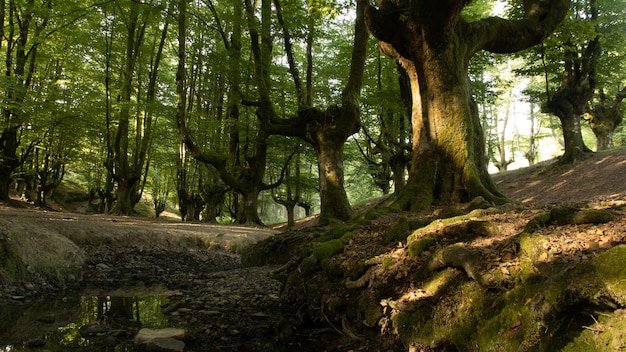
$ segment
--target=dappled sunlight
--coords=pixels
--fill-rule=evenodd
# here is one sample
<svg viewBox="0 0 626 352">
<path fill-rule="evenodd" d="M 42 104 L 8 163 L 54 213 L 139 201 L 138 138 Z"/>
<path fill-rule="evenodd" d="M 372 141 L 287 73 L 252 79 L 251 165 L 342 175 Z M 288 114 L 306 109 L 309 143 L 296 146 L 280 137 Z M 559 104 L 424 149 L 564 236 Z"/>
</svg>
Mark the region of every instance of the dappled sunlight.
<svg viewBox="0 0 626 352">
<path fill-rule="evenodd" d="M 397 228 L 402 228 L 403 220 L 398 216 L 383 217 L 356 231 L 346 249 L 330 259 L 347 272 L 354 272 L 354 268 L 364 263 L 365 267 L 358 276 L 353 275 L 343 283 L 349 290 L 360 289 L 379 300 L 364 309 L 378 310 L 381 316 L 375 322 L 368 318 L 366 326 L 375 324 L 383 335 L 407 338 L 421 336 L 427 341 L 446 340 L 458 334 L 453 329 L 484 334 L 487 328 L 475 326 L 472 319 L 481 318 L 475 324 L 496 324 L 493 328 L 508 336 L 522 336 L 535 328 L 529 325 L 533 318 L 544 319 L 548 317 L 530 307 L 539 307 L 550 299 L 559 299 L 549 303 L 568 302 L 569 298 L 561 295 L 561 288 L 556 287 L 557 298 L 547 298 L 542 295 L 544 285 L 555 285 L 547 278 L 558 277 L 620 245 L 626 244 L 626 213 L 620 202 L 614 205 L 594 204 L 593 209 L 604 210 L 615 214 L 615 220 L 602 224 L 556 225 L 551 221 L 531 230 L 527 226 L 546 211 L 514 206 L 506 210 L 481 210 L 465 215 L 434 220 L 429 225 L 409 232 L 407 241 L 385 242 Z M 579 297 L 581 307 L 595 305 L 593 298 Z M 459 254 L 456 258 L 448 258 L 443 252 L 452 248 L 458 248 L 450 253 Z M 549 306 L 549 310 L 558 314 L 567 307 Z M 445 327 L 437 325 L 439 320 L 448 322 Z M 432 319 L 435 325 L 430 325 L 422 319 Z M 573 331 L 582 327 L 573 326 L 568 328 Z"/>
</svg>

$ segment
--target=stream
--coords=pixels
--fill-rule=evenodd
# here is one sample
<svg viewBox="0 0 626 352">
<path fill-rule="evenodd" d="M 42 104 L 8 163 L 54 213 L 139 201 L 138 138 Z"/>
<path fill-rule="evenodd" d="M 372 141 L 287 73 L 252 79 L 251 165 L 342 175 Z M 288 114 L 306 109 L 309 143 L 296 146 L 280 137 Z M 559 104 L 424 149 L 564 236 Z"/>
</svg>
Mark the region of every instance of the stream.
<svg viewBox="0 0 626 352">
<path fill-rule="evenodd" d="M 0 351 L 6 352 L 47 351 L 53 352 L 70 350 L 79 352 L 98 351 L 134 351 L 134 337 L 141 327 L 156 329 L 170 327 L 169 320 L 161 308 L 167 305 L 169 299 L 165 296 L 128 297 L 110 296 L 72 296 L 63 298 L 46 300 L 30 303 L 18 303 L 0 307 Z"/>
</svg>

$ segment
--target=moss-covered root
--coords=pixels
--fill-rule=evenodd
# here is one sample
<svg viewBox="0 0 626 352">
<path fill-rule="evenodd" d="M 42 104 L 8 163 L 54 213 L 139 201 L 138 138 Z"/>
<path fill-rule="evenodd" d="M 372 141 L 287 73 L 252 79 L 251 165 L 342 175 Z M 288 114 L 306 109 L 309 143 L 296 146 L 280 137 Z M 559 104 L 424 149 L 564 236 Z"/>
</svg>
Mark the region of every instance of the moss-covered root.
<svg viewBox="0 0 626 352">
<path fill-rule="evenodd" d="M 596 209 L 581 209 L 569 206 L 563 206 L 552 209 L 550 212 L 541 214 L 531 219 L 523 231 L 527 233 L 532 233 L 540 228 L 544 227 L 552 223 L 559 225 L 566 225 L 570 224 L 574 225 L 585 224 L 598 224 L 610 222 L 615 219 L 614 213 L 608 210 Z"/>
<path fill-rule="evenodd" d="M 590 316 L 592 324 L 585 326 L 579 336 L 565 346 L 561 352 L 593 352 L 616 351 L 623 351 L 626 347 L 626 310 L 620 309 L 610 313 L 601 313 L 596 317 Z"/>
<path fill-rule="evenodd" d="M 437 346 L 447 344 L 459 350 L 494 351 L 589 351 L 619 350 L 624 347 L 626 313 L 622 309 L 626 308 L 626 267 L 621 264 L 626 256 L 626 244 L 612 248 L 593 259 L 555 272 L 548 276 L 531 275 L 524 280 L 518 281 L 512 289 L 497 291 L 491 290 L 481 285 L 476 280 L 462 281 L 459 270 L 445 269 L 432 275 L 433 281 L 424 281 L 423 289 L 386 303 L 388 318 L 393 324 L 393 331 L 408 346 Z M 437 255 L 438 259 L 431 262 L 434 268 L 449 262 L 451 255 L 473 258 L 472 254 L 457 246 L 449 246 L 447 251 L 443 251 Z M 435 280 L 436 277 L 448 277 L 444 280 Z M 432 288 L 430 282 L 439 284 Z M 587 319 L 581 324 L 580 317 Z M 443 281 L 445 289 L 440 289 Z"/>
<path fill-rule="evenodd" d="M 581 315 L 596 320 L 599 312 L 611 315 L 613 311 L 626 307 L 626 268 L 621 264 L 626 256 L 626 246 L 622 245 L 611 249 L 590 261 L 582 263 L 573 268 L 566 268 L 546 278 L 535 276 L 518 284 L 515 288 L 503 295 L 493 307 L 500 307 L 497 314 L 482 324 L 478 334 L 477 344 L 481 351 L 551 351 L 561 350 L 567 345 L 567 351 L 607 351 L 606 345 L 598 349 L 589 349 L 589 340 L 584 338 L 575 338 L 588 326 L 593 325 L 593 320 L 588 324 L 572 323 Z"/>
<path fill-rule="evenodd" d="M 435 253 L 424 265 L 428 272 L 433 272 L 447 267 L 451 267 L 464 270 L 469 277 L 481 283 L 482 283 L 482 278 L 479 270 L 480 266 L 480 255 L 476 252 L 468 248 L 458 245 L 452 245 L 443 248 Z"/>
</svg>

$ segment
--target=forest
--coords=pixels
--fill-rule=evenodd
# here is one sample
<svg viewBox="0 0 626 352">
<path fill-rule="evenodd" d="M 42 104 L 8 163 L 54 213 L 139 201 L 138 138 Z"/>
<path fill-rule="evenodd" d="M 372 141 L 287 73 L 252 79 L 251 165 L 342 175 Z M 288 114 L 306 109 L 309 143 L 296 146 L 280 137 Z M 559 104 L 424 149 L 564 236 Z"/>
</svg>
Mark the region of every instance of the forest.
<svg viewBox="0 0 626 352">
<path fill-rule="evenodd" d="M 161 316 L 151 319 L 176 328 L 172 351 L 557 351 L 603 351 L 624 349 L 626 305 L 626 201 L 623 181 L 626 132 L 622 124 L 626 94 L 626 5 L 623 0 L 304 0 L 106 0 L 102 1 L 0 0 L 0 51 L 3 55 L 0 157 L 0 349 L 25 352 L 35 346 L 61 350 L 89 340 L 84 350 L 135 343 L 141 332 L 137 324 L 117 330 L 115 313 L 127 320 L 146 306 Z M 83 308 L 79 323 L 67 321 L 46 302 L 34 309 L 37 298 L 57 294 Z M 58 340 L 39 340 L 20 336 L 33 321 L 55 329 Z M 67 293 L 85 287 L 109 292 L 101 296 Z M 123 289 L 143 293 L 122 297 L 109 294 Z M 226 243 L 234 234 L 255 244 Z M 134 299 L 148 292 L 159 297 L 148 302 Z"/>
<path fill-rule="evenodd" d="M 442 21 L 467 21 L 464 40 L 467 52 L 449 57 L 445 68 L 455 71 L 448 84 L 424 81 L 445 77 L 442 68 L 422 66 L 406 28 L 390 28 L 383 0 L 378 11 L 361 1 L 250 1 L 235 4 L 200 1 L 110 1 L 90 3 L 75 1 L 4 0 L 1 4 L 4 77 L 1 83 L 3 120 L 0 144 L 0 201 L 17 197 L 45 208 L 63 183 L 82 191 L 91 212 L 129 215 L 141 210 L 157 215 L 169 207 L 187 221 L 260 224 L 280 222 L 319 212 L 321 222 L 351 219 L 353 205 L 406 188 L 396 205 L 413 210 L 435 202 L 461 202 L 480 195 L 495 203 L 505 199 L 490 182 L 488 170 L 505 170 L 515 161 L 522 166 L 559 156 L 564 163 L 576 161 L 583 153 L 625 144 L 621 124 L 624 87 L 624 4 L 620 1 L 598 0 L 572 1 L 569 10 L 541 24 L 541 33 L 519 33 L 525 41 L 493 37 L 498 32 L 514 36 L 518 30 L 491 16 L 494 12 L 519 24 L 532 20 L 531 8 L 545 6 L 539 1 L 501 3 L 494 1 L 451 2 L 454 14 L 441 14 Z M 464 152 L 430 148 L 423 134 L 434 133 L 440 115 L 458 115 L 459 126 L 449 126 L 450 135 L 429 145 L 461 145 Z M 415 99 L 416 90 L 441 97 L 444 101 L 426 103 Z M 445 171 L 432 186 L 418 182 L 432 176 L 434 164 Z M 466 102 L 455 108 L 445 100 L 460 95 Z M 433 30 L 439 43 L 445 35 Z M 395 33 L 407 33 L 400 38 L 387 38 Z M 557 11 L 547 6 L 538 12 Z"/>
</svg>

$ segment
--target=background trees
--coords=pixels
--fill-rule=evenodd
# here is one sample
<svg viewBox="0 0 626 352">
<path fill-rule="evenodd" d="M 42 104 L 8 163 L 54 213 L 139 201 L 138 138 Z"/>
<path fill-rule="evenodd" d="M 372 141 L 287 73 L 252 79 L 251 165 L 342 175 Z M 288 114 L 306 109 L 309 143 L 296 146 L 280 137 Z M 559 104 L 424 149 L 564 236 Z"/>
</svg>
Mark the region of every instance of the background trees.
<svg viewBox="0 0 626 352">
<path fill-rule="evenodd" d="M 184 84 L 177 93 L 176 74 L 180 51 L 178 44 L 178 7 L 172 2 L 124 0 L 102 3 L 0 0 L 4 77 L 0 82 L 3 121 L 0 142 L 0 200 L 18 196 L 43 206 L 54 199 L 54 190 L 65 180 L 81 186 L 93 211 L 132 214 L 142 202 L 162 211 L 165 203 L 177 208 L 186 220 L 262 223 L 290 218 L 298 212 L 321 211 L 324 221 L 349 219 L 353 203 L 403 189 L 410 169 L 412 186 L 428 168 L 411 153 L 436 144 L 441 151 L 446 141 L 422 142 L 428 133 L 416 112 L 429 110 L 428 119 L 437 114 L 433 100 L 425 102 L 411 94 L 411 75 L 388 56 L 408 55 L 414 61 L 421 53 L 407 54 L 400 45 L 378 47 L 357 22 L 363 2 L 320 1 L 313 4 L 296 0 L 218 3 L 208 0 L 187 1 L 184 47 Z M 430 162 L 439 159 L 438 169 L 455 170 L 432 185 L 438 198 L 459 201 L 480 193 L 497 200 L 500 196 L 490 185 L 486 174 L 488 160 L 496 160 L 502 167 L 512 159 L 533 161 L 546 149 L 537 141 L 551 133 L 549 121 L 538 109 L 556 103 L 565 76 L 574 77 L 587 62 L 596 62 L 591 97 L 579 105 L 575 119 L 584 128 L 587 120 L 598 140 L 598 149 L 623 143 L 619 132 L 624 95 L 624 5 L 616 0 L 575 1 L 565 26 L 543 45 L 526 51 L 523 68 L 514 71 L 537 82 L 526 97 L 520 92 L 519 78 L 508 78 L 508 88 L 498 79 L 499 59 L 482 54 L 467 65 L 475 50 L 469 50 L 461 61 L 449 61 L 464 88 L 469 74 L 473 96 L 463 89 L 465 116 L 474 116 L 465 122 L 468 157 L 476 167 L 442 167 L 454 157 L 441 159 L 424 154 Z M 499 19 L 472 22 L 487 16 L 495 1 L 478 1 L 439 24 L 431 22 L 434 39 L 447 36 L 445 23 L 472 27 L 472 23 L 507 25 Z M 176 111 L 194 145 L 190 150 L 183 147 L 177 132 Z M 533 130 L 510 133 L 533 115 Z M 511 51 L 507 42 L 486 47 L 493 51 Z M 584 52 L 591 42 L 597 43 L 594 56 Z M 430 89 L 425 75 L 419 82 L 420 89 Z M 523 97 L 526 102 L 501 100 L 509 97 Z M 579 77 L 578 82 L 591 82 L 588 75 Z M 383 2 L 378 10 L 385 14 L 387 3 Z M 437 11 L 426 7 L 432 18 Z"/>
<path fill-rule="evenodd" d="M 619 114 L 605 113 L 620 97 L 619 92 L 624 86 L 624 65 L 616 58 L 623 57 L 623 50 L 615 48 L 624 46 L 624 5 L 612 0 L 574 0 L 562 27 L 542 45 L 531 49 L 525 54 L 526 68 L 518 72 L 527 75 L 543 76 L 544 86 L 543 93 L 535 97 L 543 102 L 543 110 L 559 118 L 564 142 L 564 151 L 560 162 L 568 163 L 577 160 L 581 154 L 590 150 L 585 144 L 581 130 L 581 125 L 588 121 L 597 137 L 599 151 L 610 145 L 610 136 L 620 121 Z M 611 87 L 610 99 L 606 94 L 606 87 Z M 609 68 L 611 64 L 614 69 Z"/>
</svg>

